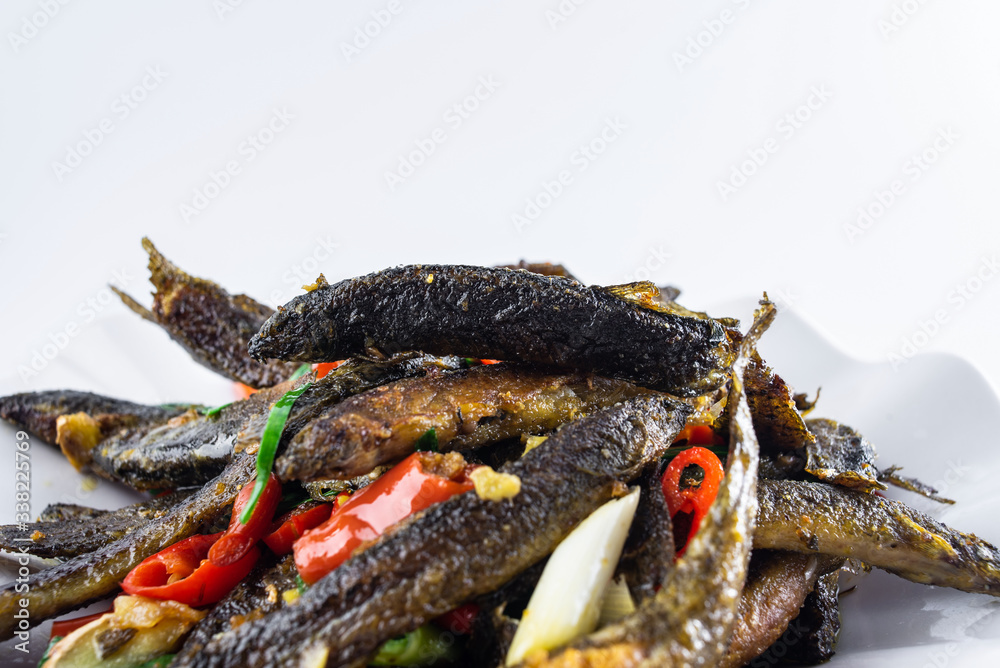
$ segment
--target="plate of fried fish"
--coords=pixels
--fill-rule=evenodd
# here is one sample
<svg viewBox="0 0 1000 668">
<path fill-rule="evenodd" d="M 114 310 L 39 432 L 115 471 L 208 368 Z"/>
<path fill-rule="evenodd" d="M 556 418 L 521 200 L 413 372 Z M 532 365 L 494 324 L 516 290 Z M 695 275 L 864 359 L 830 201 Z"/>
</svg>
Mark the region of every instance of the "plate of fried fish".
<svg viewBox="0 0 1000 668">
<path fill-rule="evenodd" d="M 10 507 L 0 533 L 8 582 L 0 592 L 1 650 L 12 664 L 45 653 L 44 666 L 352 666 L 375 665 L 554 666 L 771 665 L 980 665 L 1000 648 L 1000 555 L 990 474 L 997 456 L 989 444 L 1000 406 L 988 385 L 970 365 L 949 356 L 919 356 L 895 369 L 846 357 L 800 318 L 763 298 L 722 304 L 706 313 L 681 306 L 679 290 L 643 282 L 614 286 L 588 286 L 559 264 L 405 265 L 331 283 L 323 276 L 278 310 L 179 269 L 145 239 L 154 291 L 151 307 L 116 289 L 125 307 L 165 332 L 203 366 L 236 384 L 241 398 L 217 407 L 194 402 L 148 403 L 71 388 L 9 394 L 0 403 L 19 478 L 4 486 Z M 100 613 L 77 620 L 86 605 Z M 33 506 L 16 506 L 30 492 Z"/>
</svg>

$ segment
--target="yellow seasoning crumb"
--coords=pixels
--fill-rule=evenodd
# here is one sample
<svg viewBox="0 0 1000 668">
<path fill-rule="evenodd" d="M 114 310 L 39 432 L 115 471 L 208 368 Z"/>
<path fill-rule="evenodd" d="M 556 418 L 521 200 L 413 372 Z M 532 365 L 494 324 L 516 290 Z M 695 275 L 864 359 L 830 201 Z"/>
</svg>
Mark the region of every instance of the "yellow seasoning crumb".
<svg viewBox="0 0 1000 668">
<path fill-rule="evenodd" d="M 40 531 L 36 530 L 31 534 L 30 539 L 33 541 L 37 541 L 45 538 L 46 534 Z"/>
<path fill-rule="evenodd" d="M 299 598 L 300 594 L 297 589 L 291 589 L 282 592 L 282 598 L 285 604 L 291 604 Z"/>
<path fill-rule="evenodd" d="M 311 292 L 315 290 L 329 285 L 324 275 L 321 272 L 313 284 L 302 285 L 302 289 L 308 292 Z"/>
<path fill-rule="evenodd" d="M 476 493 L 482 500 L 499 501 L 515 496 L 520 492 L 521 482 L 517 476 L 512 474 L 497 472 L 488 466 L 481 466 L 472 471 L 468 476 L 474 485 Z"/>
<path fill-rule="evenodd" d="M 429 284 L 433 283 L 434 277 L 435 276 L 431 273 L 430 275 L 429 273 L 426 279 L 426 282 Z"/>
<path fill-rule="evenodd" d="M 548 437 L 546 436 L 527 436 L 526 441 L 525 449 L 523 454 L 526 454 L 543 443 Z"/>
</svg>

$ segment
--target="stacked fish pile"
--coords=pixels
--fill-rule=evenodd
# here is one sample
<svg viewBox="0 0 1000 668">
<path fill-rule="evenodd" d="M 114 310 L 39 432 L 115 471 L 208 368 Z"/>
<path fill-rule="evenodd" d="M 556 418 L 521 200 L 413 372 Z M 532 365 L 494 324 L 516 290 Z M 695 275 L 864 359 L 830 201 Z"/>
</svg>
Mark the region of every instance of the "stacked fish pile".
<svg viewBox="0 0 1000 668">
<path fill-rule="evenodd" d="M 256 391 L 239 401 L 214 409 L 193 405 L 148 406 L 71 390 L 0 397 L 1 416 L 60 448 L 72 464 L 156 497 L 117 511 L 50 505 L 35 524 L 0 527 L 0 546 L 56 561 L 31 576 L 26 594 L 12 584 L 0 591 L 0 636 L 15 636 L 15 612 L 26 597 L 33 624 L 123 591 L 111 611 L 70 631 L 50 648 L 45 666 L 352 666 L 375 665 L 554 666 L 742 666 L 768 650 L 792 622 L 805 632 L 792 650 L 797 661 L 815 663 L 831 658 L 838 628 L 837 577 L 841 568 L 881 568 L 913 581 L 994 595 L 1000 590 L 1000 554 L 995 547 L 876 493 L 892 483 L 947 503 L 922 484 L 876 467 L 874 447 L 845 424 L 804 417 L 815 404 L 791 391 L 755 350 L 776 312 L 766 298 L 745 333 L 736 321 L 687 310 L 676 302 L 677 291 L 643 283 L 609 287 L 586 286 L 557 264 L 484 267 L 412 264 L 329 285 L 323 277 L 277 311 L 179 270 L 144 239 L 156 292 L 151 310 L 121 292 L 125 305 L 164 329 L 202 364 Z"/>
</svg>

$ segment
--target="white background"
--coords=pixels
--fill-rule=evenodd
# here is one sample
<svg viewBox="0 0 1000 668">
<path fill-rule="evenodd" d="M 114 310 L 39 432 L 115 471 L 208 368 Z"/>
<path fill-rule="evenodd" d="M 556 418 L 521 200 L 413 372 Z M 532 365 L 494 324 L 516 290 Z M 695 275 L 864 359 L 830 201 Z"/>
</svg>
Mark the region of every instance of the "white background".
<svg viewBox="0 0 1000 668">
<path fill-rule="evenodd" d="M 0 394 L 63 386 L 143 400 L 228 401 L 230 386 L 196 365 L 168 339 L 109 299 L 109 280 L 148 303 L 142 236 L 148 235 L 179 267 L 274 305 L 285 301 L 320 270 L 332 281 L 397 264 L 419 262 L 504 263 L 520 259 L 561 261 L 588 283 L 616 283 L 645 278 L 682 287 L 686 305 L 700 308 L 766 292 L 854 357 L 903 370 L 914 351 L 962 355 L 999 387 L 1000 280 L 995 280 L 1000 93 L 1000 5 L 984 0 L 797 2 L 503 2 L 231 2 L 53 2 L 4 0 L 0 15 L 0 308 L 3 314 Z M 420 165 L 391 186 L 386 176 L 411 158 Z M 231 161 L 239 173 L 219 177 Z M 859 207 L 876 214 L 859 222 Z"/>
</svg>

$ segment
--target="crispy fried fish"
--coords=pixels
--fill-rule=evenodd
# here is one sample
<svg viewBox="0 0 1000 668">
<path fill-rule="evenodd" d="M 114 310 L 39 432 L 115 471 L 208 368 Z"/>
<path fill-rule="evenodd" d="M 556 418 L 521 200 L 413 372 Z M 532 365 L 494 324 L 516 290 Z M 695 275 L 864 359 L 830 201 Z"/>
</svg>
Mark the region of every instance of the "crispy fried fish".
<svg viewBox="0 0 1000 668">
<path fill-rule="evenodd" d="M 432 429 L 434 442 L 439 451 L 464 450 L 528 433 L 535 434 L 547 432 L 574 418 L 611 405 L 623 399 L 649 393 L 626 382 L 596 377 L 588 373 L 538 369 L 509 363 L 478 366 L 449 374 L 435 374 L 393 382 L 354 396 L 338 404 L 321 417 L 309 423 L 297 434 L 275 466 L 283 480 L 349 479 L 366 473 L 379 465 L 402 458 L 415 450 L 421 438 Z"/>
<path fill-rule="evenodd" d="M 176 267 L 159 252 L 148 238 L 143 238 L 142 245 L 149 255 L 150 279 L 156 289 L 151 311 L 128 295 L 112 286 L 126 306 L 147 320 L 160 326 L 200 364 L 226 377 L 256 388 L 271 386 L 288 379 L 299 365 L 275 361 L 262 364 L 251 359 L 246 351 L 247 343 L 274 310 L 244 295 L 232 295 L 213 282 L 192 276 Z"/>
<path fill-rule="evenodd" d="M 951 587 L 969 592 L 1000 596 L 1000 553 L 997 548 L 971 534 L 960 533 L 897 501 L 850 489 L 821 483 L 761 480 L 758 487 L 759 511 L 754 539 L 754 548 L 776 549 L 827 554 L 857 559 L 917 583 Z"/>
<path fill-rule="evenodd" d="M 234 459 L 217 479 L 180 503 L 166 515 L 149 521 L 126 536 L 91 553 L 73 558 L 56 566 L 29 576 L 26 584 L 13 582 L 0 589 L 0 640 L 12 637 L 17 627 L 16 611 L 24 607 L 20 602 L 27 599 L 31 626 L 37 625 L 47 619 L 75 609 L 114 592 L 129 571 L 144 559 L 174 543 L 198 532 L 203 525 L 213 522 L 226 513 L 239 491 L 254 475 L 255 458 L 243 453 Z"/>
<path fill-rule="evenodd" d="M 234 454 L 259 438 L 265 426 L 271 406 L 285 393 L 310 379 L 304 377 L 264 389 L 245 400 L 226 405 L 215 415 L 205 415 L 195 411 L 189 411 L 148 432 L 128 431 L 108 440 L 93 450 L 89 467 L 102 475 L 139 489 L 170 488 L 204 483 L 219 473 Z M 385 360 L 351 359 L 313 384 L 296 400 L 285 426 L 284 437 L 285 443 L 308 423 L 345 398 L 395 380 L 425 373 L 458 368 L 461 362 L 458 357 L 441 358 L 416 354 L 404 354 Z"/>
<path fill-rule="evenodd" d="M 806 599 L 814 589 L 820 577 L 839 568 L 844 559 L 822 555 L 810 555 L 792 552 L 755 550 L 748 579 L 740 601 L 737 620 L 727 654 L 720 666 L 724 668 L 738 668 L 764 652 L 784 634 L 791 621 L 797 617 Z"/>
<path fill-rule="evenodd" d="M 92 552 L 133 532 L 149 521 L 162 517 L 195 492 L 192 490 L 183 490 L 111 511 L 96 511 L 89 515 L 79 510 L 74 518 L 51 519 L 28 524 L 0 526 L 0 549 L 12 552 L 24 551 L 35 556 L 46 558 L 69 558 Z"/>
<path fill-rule="evenodd" d="M 250 574 L 213 608 L 209 614 L 196 625 L 177 654 L 177 663 L 184 663 L 194 656 L 217 635 L 231 633 L 243 623 L 259 619 L 283 607 L 291 600 L 289 592 L 297 593 L 296 570 L 292 554 L 279 559 L 270 555 L 261 559 Z"/>
<path fill-rule="evenodd" d="M 484 500 L 471 491 L 434 506 L 383 537 L 320 580 L 294 603 L 258 622 L 243 624 L 235 633 L 210 643 L 198 654 L 178 666 L 270 666 L 299 665 L 305 656 L 324 659 L 317 665 L 346 666 L 365 659 L 384 641 L 414 628 L 468 600 L 494 590 L 547 555 L 572 528 L 621 488 L 621 481 L 634 478 L 648 462 L 662 454 L 682 426 L 691 408 L 664 397 L 642 397 L 629 400 L 569 424 L 505 469 L 522 480 L 519 494 L 501 501 Z"/>
<path fill-rule="evenodd" d="M 568 668 L 627 668 L 633 666 L 716 666 L 726 653 L 747 571 L 755 519 L 758 448 L 743 381 L 746 363 L 759 337 L 776 315 L 772 304 L 762 301 L 762 307 L 750 331 L 741 344 L 740 354 L 733 366 L 731 387 L 727 408 L 730 441 L 727 472 L 707 517 L 687 547 L 685 555 L 668 575 L 660 591 L 640 605 L 636 612 L 551 654 L 543 650 L 529 655 L 523 665 Z"/>
<path fill-rule="evenodd" d="M 59 390 L 21 393 L 0 397 L 0 417 L 39 436 L 48 443 L 56 445 L 59 418 L 84 412 L 93 419 L 102 439 L 124 427 L 135 427 L 163 422 L 184 412 L 195 406 L 183 404 L 163 406 L 150 406 L 104 396 L 92 393 L 72 390 Z"/>
<path fill-rule="evenodd" d="M 789 623 L 789 628 L 781 639 L 764 654 L 776 657 L 783 656 L 788 661 L 812 665 L 828 661 L 833 657 L 841 626 L 839 599 L 839 570 L 830 573 L 819 578 L 814 589 L 807 597 L 801 608 L 797 617 Z M 783 646 L 778 645 L 784 641 Z"/>
<path fill-rule="evenodd" d="M 562 277 L 548 277 L 519 270 L 452 265 L 413 265 L 393 268 L 330 285 L 324 282 L 307 294 L 296 297 L 270 318 L 250 343 L 250 354 L 257 359 L 275 358 L 301 362 L 337 360 L 371 347 L 392 352 L 416 349 L 437 354 L 454 354 L 579 368 L 687 397 L 716 388 L 725 381 L 733 355 L 725 330 L 718 322 L 661 312 L 651 301 L 630 298 L 629 285 L 609 288 L 590 287 Z"/>
<path fill-rule="evenodd" d="M 880 473 L 875 465 L 876 453 L 870 442 L 850 427 L 828 419 L 810 419 L 806 423 L 811 433 L 815 435 L 815 442 L 807 446 L 808 457 L 806 462 L 805 471 L 823 481 L 867 492 L 887 489 L 886 485 L 879 480 Z"/>
</svg>

